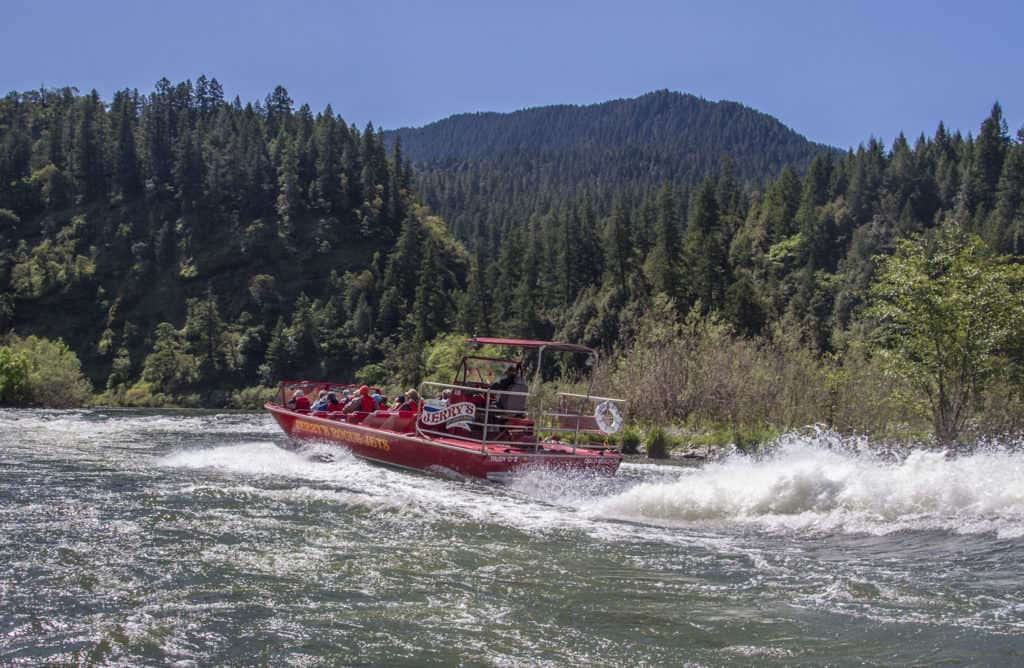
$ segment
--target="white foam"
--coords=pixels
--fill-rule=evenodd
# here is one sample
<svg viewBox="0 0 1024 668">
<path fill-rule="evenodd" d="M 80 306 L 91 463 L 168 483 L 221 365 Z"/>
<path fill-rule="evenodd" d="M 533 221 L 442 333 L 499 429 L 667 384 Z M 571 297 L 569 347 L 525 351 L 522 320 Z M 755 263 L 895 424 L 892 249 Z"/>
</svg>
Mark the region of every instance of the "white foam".
<svg viewBox="0 0 1024 668">
<path fill-rule="evenodd" d="M 901 529 L 943 529 L 969 533 L 990 532 L 1010 536 L 1024 530 L 1024 453 L 996 447 L 956 458 L 939 451 L 916 451 L 897 461 L 887 461 L 861 448 L 835 448 L 834 438 L 792 437 L 770 455 L 757 459 L 740 455 L 696 469 L 681 469 L 677 480 L 641 483 L 632 488 L 596 501 L 593 515 L 666 525 L 702 522 L 738 522 L 770 528 L 841 530 L 884 534 Z"/>
<path fill-rule="evenodd" d="M 103 438 L 125 434 L 136 435 L 151 432 L 173 432 L 219 434 L 253 434 L 266 433 L 273 428 L 273 420 L 267 414 L 244 412 L 223 413 L 168 411 L 151 411 L 115 409 L 69 410 L 24 409 L 0 409 L 0 421 L 18 424 L 23 433 L 71 435 L 79 439 Z"/>
<path fill-rule="evenodd" d="M 218 447 L 179 451 L 157 459 L 158 466 L 199 470 L 206 469 L 238 474 L 251 478 L 293 479 L 342 482 L 350 477 L 349 469 L 360 464 L 345 450 L 338 448 L 326 449 L 322 446 L 311 446 L 298 451 L 282 449 L 270 441 L 253 441 Z"/>
</svg>

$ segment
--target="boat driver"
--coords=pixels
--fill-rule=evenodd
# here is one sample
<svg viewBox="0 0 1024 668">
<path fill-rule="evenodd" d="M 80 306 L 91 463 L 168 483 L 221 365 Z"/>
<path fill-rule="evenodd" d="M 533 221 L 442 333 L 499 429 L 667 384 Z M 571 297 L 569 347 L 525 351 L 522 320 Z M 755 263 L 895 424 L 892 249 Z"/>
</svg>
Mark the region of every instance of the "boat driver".
<svg viewBox="0 0 1024 668">
<path fill-rule="evenodd" d="M 507 391 L 516 381 L 517 375 L 518 375 L 516 366 L 510 365 L 505 372 L 505 376 L 491 385 L 489 388 L 501 391 Z"/>
</svg>

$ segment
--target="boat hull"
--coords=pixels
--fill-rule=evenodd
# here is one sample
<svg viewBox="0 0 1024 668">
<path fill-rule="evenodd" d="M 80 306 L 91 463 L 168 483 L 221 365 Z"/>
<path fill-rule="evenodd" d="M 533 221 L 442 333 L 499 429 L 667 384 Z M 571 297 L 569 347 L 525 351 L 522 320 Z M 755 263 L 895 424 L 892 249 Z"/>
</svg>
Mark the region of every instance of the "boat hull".
<svg viewBox="0 0 1024 668">
<path fill-rule="evenodd" d="M 286 435 L 297 440 L 329 443 L 344 447 L 357 457 L 394 466 L 441 474 L 478 478 L 495 481 L 507 480 L 516 474 L 537 468 L 589 472 L 602 475 L 614 475 L 621 462 L 621 456 L 615 453 L 549 444 L 536 448 L 522 448 L 514 444 L 494 443 L 482 444 L 453 438 L 423 438 L 412 432 L 402 433 L 296 412 L 274 404 L 266 404 L 265 408 L 271 413 Z"/>
</svg>

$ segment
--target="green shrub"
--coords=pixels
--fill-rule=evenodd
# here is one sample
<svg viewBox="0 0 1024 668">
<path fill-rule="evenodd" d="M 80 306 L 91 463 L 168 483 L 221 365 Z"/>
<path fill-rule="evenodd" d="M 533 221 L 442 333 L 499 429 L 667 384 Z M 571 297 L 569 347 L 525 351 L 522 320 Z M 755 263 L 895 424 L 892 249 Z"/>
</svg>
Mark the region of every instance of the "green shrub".
<svg viewBox="0 0 1024 668">
<path fill-rule="evenodd" d="M 362 367 L 355 372 L 355 381 L 361 384 L 376 386 L 385 385 L 388 383 L 388 372 L 384 365 L 376 363 L 371 363 Z"/>
<path fill-rule="evenodd" d="M 274 398 L 278 388 L 259 386 L 254 386 L 235 390 L 231 395 L 228 404 L 231 408 L 247 410 L 256 410 L 261 409 L 266 402 Z"/>
<path fill-rule="evenodd" d="M 654 427 L 647 434 L 646 448 L 647 456 L 653 459 L 666 459 L 675 445 L 674 439 L 661 427 Z"/>
<path fill-rule="evenodd" d="M 677 320 L 671 306 L 656 300 L 652 309 L 640 322 L 640 331 L 633 347 L 622 352 L 605 391 L 628 401 L 633 418 L 650 423 L 688 424 L 709 422 L 748 425 L 769 423 L 786 428 L 812 423 L 820 419 L 825 388 L 825 375 L 814 351 L 801 343 L 798 326 L 779 327 L 770 336 L 747 338 L 734 334 L 727 325 L 714 316 L 701 316 L 697 307 L 682 321 Z"/>
<path fill-rule="evenodd" d="M 18 404 L 25 401 L 28 395 L 29 377 L 31 369 L 28 358 L 22 353 L 13 350 L 7 347 L 0 347 L 0 404 Z"/>
<path fill-rule="evenodd" d="M 745 452 L 756 452 L 762 449 L 766 443 L 778 438 L 779 434 L 775 430 L 765 427 L 755 428 L 734 428 L 732 431 L 732 444 Z"/>
<path fill-rule="evenodd" d="M 155 397 L 149 383 L 140 381 L 126 390 L 122 400 L 124 404 L 128 406 L 151 407 L 160 404 L 153 404 Z"/>
<path fill-rule="evenodd" d="M 37 405 L 56 408 L 64 408 L 87 405 L 92 393 L 92 386 L 82 373 L 80 362 L 74 352 L 60 339 L 53 341 L 32 336 L 23 339 L 12 334 L 0 350 L 7 350 L 5 357 L 6 361 L 0 360 L 0 401 L 22 405 Z M 26 362 L 28 370 L 27 376 L 23 374 Z"/>
<path fill-rule="evenodd" d="M 627 426 L 623 431 L 621 437 L 622 454 L 637 454 L 642 440 L 642 435 L 638 428 L 634 426 Z"/>
</svg>

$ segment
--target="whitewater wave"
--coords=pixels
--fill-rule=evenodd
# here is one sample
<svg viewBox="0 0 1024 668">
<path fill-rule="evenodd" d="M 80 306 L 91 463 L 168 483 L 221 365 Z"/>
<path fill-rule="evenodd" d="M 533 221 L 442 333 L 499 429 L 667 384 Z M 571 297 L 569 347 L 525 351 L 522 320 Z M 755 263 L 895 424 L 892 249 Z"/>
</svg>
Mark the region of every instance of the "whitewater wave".
<svg viewBox="0 0 1024 668">
<path fill-rule="evenodd" d="M 966 534 L 993 533 L 1002 538 L 1024 537 L 1024 452 L 996 446 L 952 458 L 942 451 L 918 450 L 899 457 L 879 453 L 861 441 L 843 441 L 832 435 L 788 437 L 764 457 L 734 456 L 696 468 L 626 463 L 623 474 L 614 478 L 538 470 L 520 478 L 507 488 L 456 481 L 388 469 L 363 463 L 343 449 L 321 445 L 304 446 L 298 451 L 285 450 L 268 441 L 255 441 L 172 453 L 157 460 L 158 465 L 186 469 L 207 469 L 251 480 L 293 481 L 291 495 L 311 494 L 305 483 L 319 483 L 356 493 L 372 505 L 401 508 L 434 519 L 442 517 L 501 524 L 533 533 L 572 528 L 593 533 L 603 527 L 618 536 L 625 528 L 609 526 L 603 520 L 619 520 L 642 526 L 695 528 L 725 523 L 766 530 L 885 534 L 905 530 L 940 530 Z"/>
<path fill-rule="evenodd" d="M 785 438 L 771 453 L 760 459 L 738 455 L 695 469 L 679 469 L 676 479 L 642 483 L 616 494 L 591 501 L 589 512 L 593 516 L 667 525 L 719 522 L 742 523 L 764 528 L 862 532 L 880 534 L 909 529 L 934 529 L 968 533 L 991 532 L 1006 538 L 1024 535 L 1024 453 L 1006 448 L 992 447 L 954 458 L 941 451 L 915 451 L 901 458 L 881 457 L 859 442 L 837 448 L 835 436 Z"/>
<path fill-rule="evenodd" d="M 315 444 L 311 444 L 298 450 L 285 450 L 269 441 L 251 441 L 222 446 L 201 448 L 173 452 L 156 460 L 158 466 L 198 470 L 205 469 L 244 475 L 253 478 L 293 479 L 332 482 L 342 482 L 351 477 L 353 467 L 363 468 L 347 450 Z M 360 470 L 359 475 L 364 476 L 365 472 Z"/>
</svg>

